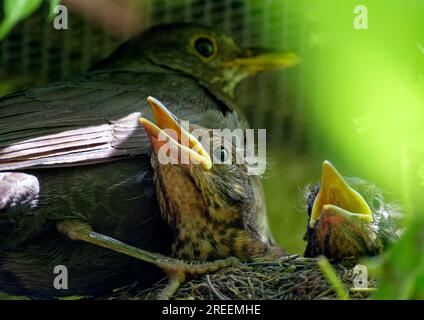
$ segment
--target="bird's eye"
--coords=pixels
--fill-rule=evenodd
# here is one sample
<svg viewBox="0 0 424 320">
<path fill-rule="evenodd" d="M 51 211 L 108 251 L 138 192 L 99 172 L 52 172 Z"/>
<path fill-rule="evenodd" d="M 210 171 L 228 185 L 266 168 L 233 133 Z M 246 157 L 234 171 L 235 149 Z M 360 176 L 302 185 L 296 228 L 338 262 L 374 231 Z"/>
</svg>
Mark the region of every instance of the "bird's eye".
<svg viewBox="0 0 424 320">
<path fill-rule="evenodd" d="M 202 38 L 199 38 L 194 42 L 194 46 L 196 50 L 199 54 L 205 58 L 209 58 L 215 54 L 215 46 L 212 40 L 204 37 L 200 37 Z"/>
<path fill-rule="evenodd" d="M 383 204 L 382 200 L 380 196 L 374 196 L 372 200 L 372 204 L 373 208 L 377 211 L 381 211 L 383 208 Z"/>
<path fill-rule="evenodd" d="M 229 157 L 229 153 L 225 147 L 224 146 L 220 146 L 214 150 L 214 155 L 215 161 L 217 161 L 219 163 L 224 163 L 228 161 Z"/>
</svg>

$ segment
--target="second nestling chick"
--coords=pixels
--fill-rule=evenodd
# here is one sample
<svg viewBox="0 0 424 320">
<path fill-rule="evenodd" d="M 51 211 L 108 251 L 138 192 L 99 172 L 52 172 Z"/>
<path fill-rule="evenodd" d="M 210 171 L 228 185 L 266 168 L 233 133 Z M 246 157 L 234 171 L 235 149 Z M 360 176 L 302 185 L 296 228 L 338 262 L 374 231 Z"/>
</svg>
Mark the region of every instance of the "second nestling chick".
<svg viewBox="0 0 424 320">
<path fill-rule="evenodd" d="M 320 183 L 308 188 L 305 199 L 308 207 L 308 224 L 304 239 L 308 243 L 305 252 L 305 257 L 315 257 L 319 255 L 338 261 L 350 257 L 359 258 L 363 256 L 372 256 L 380 254 L 391 244 L 398 240 L 400 231 L 399 223 L 400 214 L 396 206 L 385 203 L 381 191 L 372 183 L 359 178 L 344 178 L 329 161 L 324 161 Z"/>
</svg>

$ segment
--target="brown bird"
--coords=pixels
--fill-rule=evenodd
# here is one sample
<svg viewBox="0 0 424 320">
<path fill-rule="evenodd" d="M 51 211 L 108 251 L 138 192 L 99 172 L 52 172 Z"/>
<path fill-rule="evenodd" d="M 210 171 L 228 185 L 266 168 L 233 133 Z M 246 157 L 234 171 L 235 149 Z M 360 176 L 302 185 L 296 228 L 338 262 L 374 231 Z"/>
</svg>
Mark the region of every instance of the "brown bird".
<svg viewBox="0 0 424 320">
<path fill-rule="evenodd" d="M 206 150 L 197 138 L 181 126 L 174 115 L 168 111 L 164 105 L 156 99 L 148 97 L 156 124 L 144 118 L 139 119 L 149 136 L 153 151 L 151 161 L 155 172 L 154 179 L 162 216 L 172 228 L 174 239 L 171 252 L 172 258 L 140 249 L 92 231 L 88 224 L 75 221 L 65 221 L 58 224 L 58 228 L 72 239 L 85 241 L 111 249 L 151 263 L 163 269 L 169 276 L 171 280 L 169 285 L 162 294 L 160 298 L 169 298 L 188 275 L 199 275 L 237 264 L 239 260 L 246 261 L 272 259 L 282 255 L 283 251 L 271 242 L 266 231 L 262 229 L 259 219 L 254 179 L 247 173 L 247 164 L 236 164 L 237 146 L 231 143 L 223 143 L 222 136 L 207 130 L 202 131 L 211 135 L 209 146 L 213 146 L 214 150 Z M 163 163 L 163 155 L 170 157 L 168 163 Z M 176 135 L 168 134 L 171 129 Z M 166 153 L 161 150 L 167 146 Z M 198 125 L 190 129 L 199 129 Z"/>
<path fill-rule="evenodd" d="M 398 240 L 400 229 L 399 219 L 401 215 L 398 208 L 394 205 L 385 203 L 381 191 L 372 183 L 356 177 L 344 178 L 329 161 L 324 161 L 322 171 L 321 183 L 313 186 L 307 190 L 306 195 L 309 216 L 306 234 L 304 238 L 307 242 L 305 256 L 312 257 L 323 255 L 334 260 L 340 260 L 351 257 L 358 258 L 365 256 L 371 256 L 380 254 L 391 244 Z"/>
<path fill-rule="evenodd" d="M 73 295 L 84 296 L 102 295 L 114 289 L 137 282 L 139 288 L 145 288 L 162 276 L 157 267 L 126 255 L 78 241 L 69 241 L 66 234 L 76 238 L 87 236 L 90 241 L 95 239 L 109 248 L 119 240 L 126 244 L 170 256 L 173 240 L 169 226 L 162 220 L 153 181 L 154 171 L 150 163 L 151 146 L 147 134 L 137 121 L 141 117 L 152 119 L 147 97 L 153 95 L 166 102 L 171 112 L 180 118 L 206 128 L 243 129 L 248 125 L 233 100 L 234 91 L 239 81 L 260 71 L 279 69 L 294 65 L 298 59 L 294 54 L 242 48 L 230 37 L 211 27 L 183 23 L 156 26 L 123 44 L 110 56 L 85 73 L 63 82 L 21 91 L 0 98 L 0 290 L 15 295 L 27 295 L 37 298 L 48 298 Z M 246 197 L 255 197 L 260 230 L 266 230 L 266 214 L 259 178 L 249 177 L 250 183 L 257 186 Z M 57 275 L 53 271 L 57 265 L 67 266 L 69 273 L 67 290 L 57 290 L 52 284 Z M 92 237 L 81 232 L 92 229 L 100 234 L 109 236 L 109 241 L 102 243 L 106 236 Z M 230 182 L 221 177 L 223 188 L 237 186 L 237 181 Z M 215 196 L 222 197 L 231 193 L 236 197 L 240 190 L 231 190 Z M 210 257 L 223 256 L 223 250 L 211 250 Z M 75 221 L 80 221 L 81 231 L 75 225 Z M 56 231 L 57 223 L 64 235 Z M 118 252 L 126 246 L 119 245 Z"/>
</svg>

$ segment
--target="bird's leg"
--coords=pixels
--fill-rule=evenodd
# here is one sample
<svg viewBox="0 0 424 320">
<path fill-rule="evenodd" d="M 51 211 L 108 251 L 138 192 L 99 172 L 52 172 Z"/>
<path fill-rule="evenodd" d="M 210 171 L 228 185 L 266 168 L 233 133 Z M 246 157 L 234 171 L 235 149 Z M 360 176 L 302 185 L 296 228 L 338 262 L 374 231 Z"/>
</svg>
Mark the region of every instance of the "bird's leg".
<svg viewBox="0 0 424 320">
<path fill-rule="evenodd" d="M 170 280 L 168 285 L 161 294 L 159 298 L 166 299 L 171 298 L 178 288 L 180 284 L 185 281 L 187 275 L 200 275 L 215 271 L 238 264 L 239 260 L 233 257 L 209 262 L 191 261 L 185 261 L 169 257 L 158 253 L 154 253 L 135 247 L 129 245 L 125 243 L 105 235 L 93 231 L 90 225 L 85 222 L 77 220 L 65 220 L 57 223 L 57 229 L 69 238 L 73 240 L 78 240 L 83 241 L 116 251 L 127 255 L 153 264 L 162 269 L 168 276 Z"/>
<path fill-rule="evenodd" d="M 183 273 L 175 273 L 177 274 L 168 275 L 169 279 L 169 281 L 167 285 L 160 293 L 158 297 L 159 300 L 169 300 L 175 293 L 178 289 L 181 284 L 185 282 L 186 278 L 185 274 Z"/>
</svg>

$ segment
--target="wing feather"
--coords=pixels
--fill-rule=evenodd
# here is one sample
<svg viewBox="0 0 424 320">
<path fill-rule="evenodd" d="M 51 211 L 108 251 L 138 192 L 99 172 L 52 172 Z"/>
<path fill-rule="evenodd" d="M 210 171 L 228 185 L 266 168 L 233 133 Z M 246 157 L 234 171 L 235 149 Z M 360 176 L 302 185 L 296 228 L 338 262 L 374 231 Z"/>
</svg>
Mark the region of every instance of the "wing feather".
<svg viewBox="0 0 424 320">
<path fill-rule="evenodd" d="M 150 149 L 146 134 L 138 122 L 139 117 L 145 114 L 148 109 L 146 99 L 147 95 L 141 90 L 143 82 L 137 86 L 127 82 L 132 78 L 132 73 L 127 73 L 123 76 L 103 74 L 99 73 L 82 77 L 70 82 L 54 84 L 38 89 L 33 89 L 19 92 L 0 98 L 0 171 L 7 171 L 28 168 L 36 168 L 79 165 L 116 160 L 118 158 L 138 155 L 148 153 Z M 134 77 L 141 78 L 138 73 Z"/>
<path fill-rule="evenodd" d="M 144 130 L 137 121 L 140 116 L 152 117 L 146 98 L 151 94 L 166 103 L 172 112 L 183 119 L 211 128 L 221 124 L 227 126 L 222 113 L 224 109 L 206 89 L 202 89 L 196 81 L 180 74 L 146 72 L 110 71 L 94 71 L 68 82 L 52 84 L 42 88 L 23 91 L 0 98 L 0 172 L 28 168 L 32 169 L 48 167 L 56 167 L 80 165 L 110 161 L 118 159 L 146 154 L 150 152 L 150 144 Z"/>
</svg>

